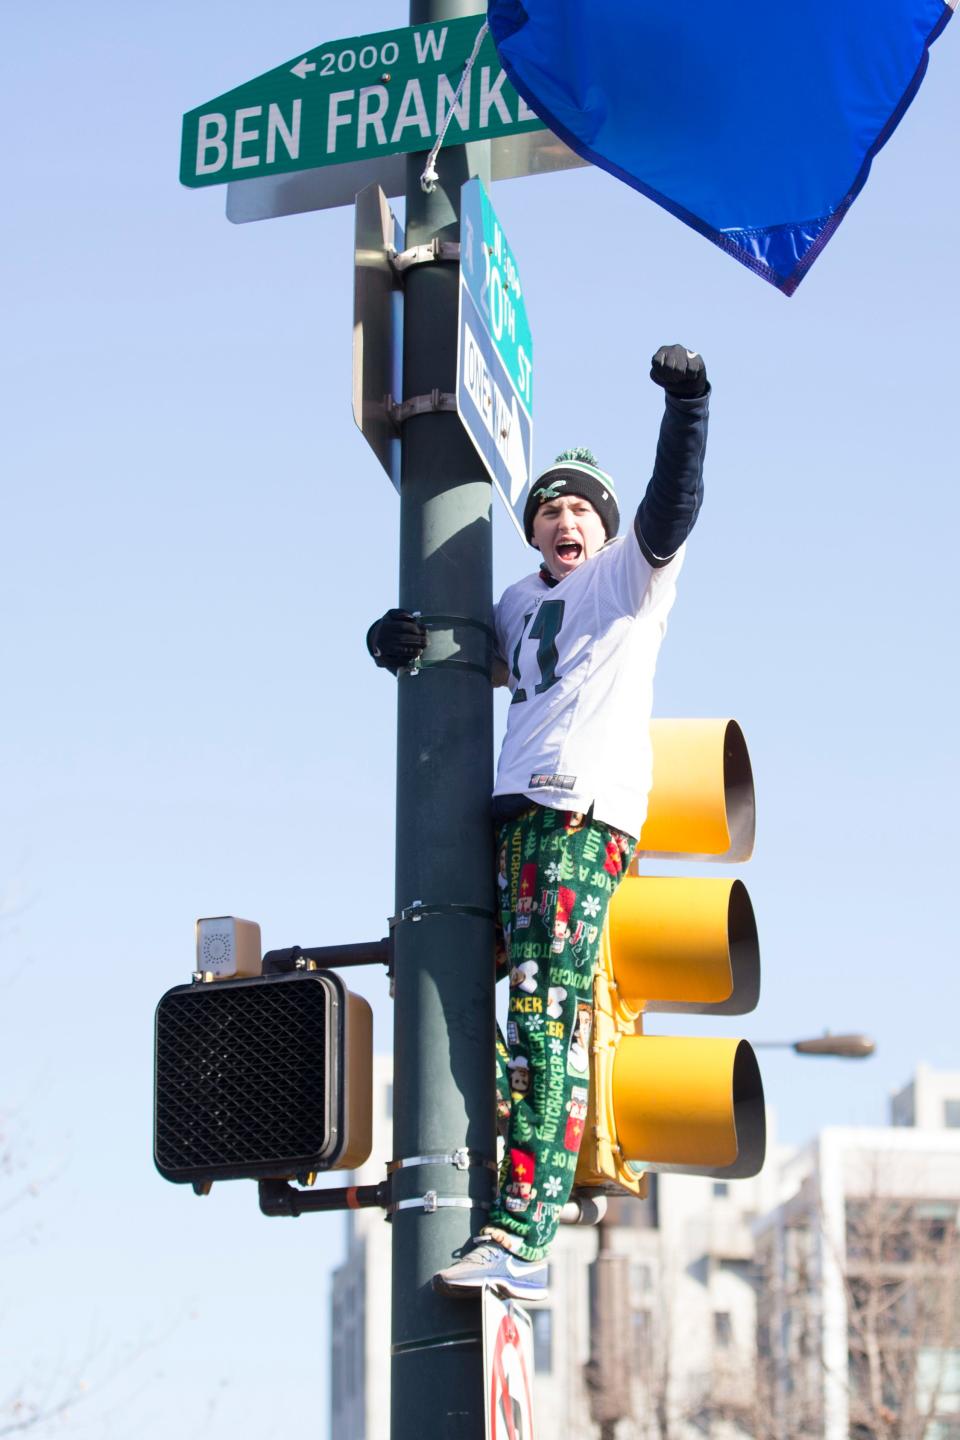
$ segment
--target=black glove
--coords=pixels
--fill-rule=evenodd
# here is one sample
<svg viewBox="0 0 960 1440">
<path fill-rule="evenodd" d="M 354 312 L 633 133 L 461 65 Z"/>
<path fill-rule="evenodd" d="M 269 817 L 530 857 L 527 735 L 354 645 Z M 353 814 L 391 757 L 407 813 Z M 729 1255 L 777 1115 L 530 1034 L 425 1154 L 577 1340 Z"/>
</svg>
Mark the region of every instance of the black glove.
<svg viewBox="0 0 960 1440">
<path fill-rule="evenodd" d="M 384 616 L 372 624 L 366 636 L 367 648 L 378 666 L 389 669 L 395 676 L 399 669 L 407 667 L 422 654 L 427 642 L 427 631 L 410 612 L 394 608 L 387 611 Z"/>
<path fill-rule="evenodd" d="M 670 394 L 685 398 L 699 397 L 707 392 L 707 379 L 704 361 L 698 353 L 688 351 L 683 345 L 662 346 L 652 358 L 650 378 Z"/>
</svg>

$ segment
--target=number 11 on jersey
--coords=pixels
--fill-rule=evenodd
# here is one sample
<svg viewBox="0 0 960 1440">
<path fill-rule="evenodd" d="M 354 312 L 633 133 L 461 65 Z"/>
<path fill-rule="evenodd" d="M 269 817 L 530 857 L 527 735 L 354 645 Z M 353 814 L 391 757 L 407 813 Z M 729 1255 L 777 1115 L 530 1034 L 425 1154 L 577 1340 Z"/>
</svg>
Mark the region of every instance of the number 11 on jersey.
<svg viewBox="0 0 960 1440">
<path fill-rule="evenodd" d="M 533 612 L 525 616 L 523 630 L 514 652 L 512 664 L 512 672 L 518 683 L 511 704 L 527 702 L 527 690 L 518 684 L 521 678 L 519 667 L 520 650 L 525 638 L 538 639 L 536 659 L 541 677 L 534 687 L 535 694 L 542 694 L 553 686 L 561 677 L 556 672 L 558 657 L 556 641 L 562 625 L 565 604 L 564 600 L 549 600 L 542 603 L 533 618 Z M 532 617 L 533 624 L 527 637 L 527 627 Z"/>
</svg>

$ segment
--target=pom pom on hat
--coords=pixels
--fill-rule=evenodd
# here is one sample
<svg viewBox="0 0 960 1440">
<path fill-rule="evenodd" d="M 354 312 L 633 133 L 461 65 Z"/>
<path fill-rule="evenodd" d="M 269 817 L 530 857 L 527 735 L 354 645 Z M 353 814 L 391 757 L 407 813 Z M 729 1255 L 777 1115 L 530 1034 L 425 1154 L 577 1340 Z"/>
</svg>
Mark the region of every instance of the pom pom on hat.
<svg viewBox="0 0 960 1440">
<path fill-rule="evenodd" d="M 585 447 L 574 447 L 565 450 L 556 456 L 555 464 L 567 461 L 580 461 L 595 468 L 599 468 L 598 462 L 592 451 Z"/>
</svg>

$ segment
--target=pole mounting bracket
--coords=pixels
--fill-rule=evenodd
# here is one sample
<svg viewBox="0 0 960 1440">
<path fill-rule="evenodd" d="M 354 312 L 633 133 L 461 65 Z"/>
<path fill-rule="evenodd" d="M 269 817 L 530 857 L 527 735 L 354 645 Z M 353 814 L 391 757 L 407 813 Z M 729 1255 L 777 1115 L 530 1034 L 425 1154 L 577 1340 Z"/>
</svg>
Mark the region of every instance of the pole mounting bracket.
<svg viewBox="0 0 960 1440">
<path fill-rule="evenodd" d="M 441 1196 L 434 1190 L 428 1190 L 421 1196 L 394 1202 L 384 1207 L 389 1215 L 403 1210 L 418 1209 L 426 1213 L 433 1213 L 442 1208 L 456 1208 L 489 1210 L 490 1203 L 460 1196 L 454 1197 Z"/>
<path fill-rule="evenodd" d="M 437 412 L 456 412 L 457 408 L 456 395 L 433 388 L 429 393 L 412 397 L 400 402 L 395 401 L 393 396 L 388 394 L 385 398 L 384 405 L 387 415 L 398 428 L 408 419 L 418 415 Z"/>
<path fill-rule="evenodd" d="M 437 1152 L 415 1156 L 398 1158 L 389 1162 L 386 1167 L 388 1175 L 400 1169 L 432 1165 L 444 1165 L 448 1164 L 461 1171 L 465 1171 L 472 1167 L 485 1167 L 497 1173 L 498 1167 L 495 1161 L 468 1147 L 460 1147 L 448 1152 Z"/>
<path fill-rule="evenodd" d="M 493 911 L 483 907 L 460 904 L 425 904 L 419 900 L 414 900 L 397 915 L 389 918 L 388 925 L 391 930 L 404 921 L 418 922 L 430 916 L 446 914 L 460 914 L 490 920 L 497 919 Z"/>
<path fill-rule="evenodd" d="M 461 251 L 459 242 L 446 241 L 434 236 L 429 242 L 408 248 L 401 252 L 393 251 L 388 253 L 390 264 L 394 272 L 399 275 L 416 265 L 440 262 L 455 262 L 459 264 Z"/>
<path fill-rule="evenodd" d="M 459 645 L 456 650 L 438 659 L 430 659 L 428 652 L 417 657 L 400 672 L 412 678 L 425 671 L 439 669 L 468 671 L 479 674 L 489 681 L 492 675 L 492 663 L 496 640 L 495 632 L 488 624 L 468 617 L 443 614 L 426 614 L 413 609 L 412 613 L 428 631 L 449 632 L 450 638 Z M 467 645 L 468 637 L 456 634 L 464 628 L 483 636 L 483 660 L 457 658 Z"/>
</svg>

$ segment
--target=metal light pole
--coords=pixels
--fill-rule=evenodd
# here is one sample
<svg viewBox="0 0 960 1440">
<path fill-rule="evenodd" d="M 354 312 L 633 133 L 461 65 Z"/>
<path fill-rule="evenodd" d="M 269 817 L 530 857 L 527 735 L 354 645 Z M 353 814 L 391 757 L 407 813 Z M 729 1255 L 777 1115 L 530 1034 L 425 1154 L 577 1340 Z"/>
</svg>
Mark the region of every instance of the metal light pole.
<svg viewBox="0 0 960 1440">
<path fill-rule="evenodd" d="M 590 1267 L 590 1358 L 585 1368 L 591 1418 L 598 1427 L 600 1440 L 615 1440 L 617 1423 L 632 1416 L 631 1380 L 633 1335 L 628 1259 L 614 1251 L 610 1242 L 611 1224 L 602 1218 L 597 1227 L 597 1255 Z"/>
<path fill-rule="evenodd" d="M 394 1075 L 394 1153 L 392 1235 L 392 1440 L 483 1440 L 481 1308 L 476 1300 L 449 1300 L 433 1293 L 430 1278 L 481 1223 L 494 1188 L 494 1087 L 493 866 L 490 813 L 492 782 L 492 695 L 489 674 L 492 568 L 490 481 L 456 414 L 438 410 L 408 418 L 403 426 L 399 604 L 422 615 L 431 635 L 422 670 L 398 676 L 398 705 Z M 406 275 L 404 305 L 404 398 L 455 392 L 459 267 L 449 260 L 414 265 Z M 474 173 L 489 181 L 489 144 L 444 146 L 437 160 L 439 184 L 429 196 L 419 186 L 425 156 L 407 157 L 406 246 L 459 240 L 460 185 Z M 478 12 L 478 0 L 410 0 L 410 24 L 441 23 Z"/>
</svg>

